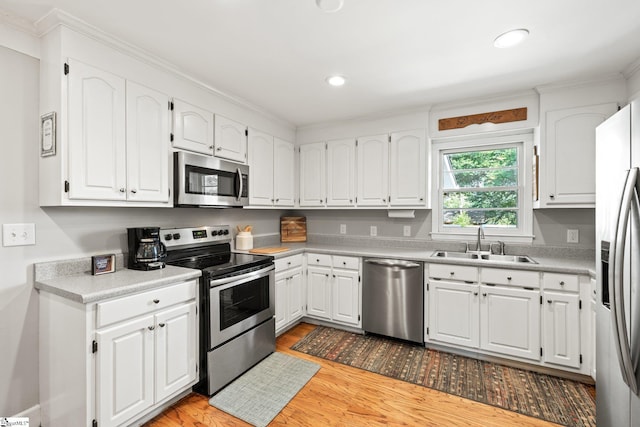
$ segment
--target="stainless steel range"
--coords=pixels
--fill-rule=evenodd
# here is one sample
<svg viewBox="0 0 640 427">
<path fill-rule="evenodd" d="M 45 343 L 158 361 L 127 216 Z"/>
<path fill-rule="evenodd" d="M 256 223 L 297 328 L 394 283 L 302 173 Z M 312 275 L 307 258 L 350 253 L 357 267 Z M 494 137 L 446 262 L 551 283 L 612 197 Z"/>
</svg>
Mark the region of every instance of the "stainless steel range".
<svg viewBox="0 0 640 427">
<path fill-rule="evenodd" d="M 230 249 L 231 234 L 228 226 L 208 226 L 204 227 L 161 229 L 160 236 L 167 249 L 166 264 L 202 270 L 200 284 L 200 381 L 193 389 L 208 396 L 214 394 L 258 362 L 275 351 L 274 289 L 275 279 L 273 257 L 233 253 Z"/>
</svg>

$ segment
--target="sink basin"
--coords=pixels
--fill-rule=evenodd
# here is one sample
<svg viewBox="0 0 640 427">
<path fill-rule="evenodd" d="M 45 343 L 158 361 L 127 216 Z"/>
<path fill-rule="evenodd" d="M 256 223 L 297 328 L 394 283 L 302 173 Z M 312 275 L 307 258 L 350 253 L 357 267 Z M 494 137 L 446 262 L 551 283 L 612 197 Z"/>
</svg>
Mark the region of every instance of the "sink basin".
<svg viewBox="0 0 640 427">
<path fill-rule="evenodd" d="M 515 263 L 527 263 L 536 264 L 538 263 L 526 255 L 507 255 L 487 254 L 468 252 L 435 251 L 431 256 L 441 258 L 469 259 L 476 260 L 497 261 Z"/>
</svg>

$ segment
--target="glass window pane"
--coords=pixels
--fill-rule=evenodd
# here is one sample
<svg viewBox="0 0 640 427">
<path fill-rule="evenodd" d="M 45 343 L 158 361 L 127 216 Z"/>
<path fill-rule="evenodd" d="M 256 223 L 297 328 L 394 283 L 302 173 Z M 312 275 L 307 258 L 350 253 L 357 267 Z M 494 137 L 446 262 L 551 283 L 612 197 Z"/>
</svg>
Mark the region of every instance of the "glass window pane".
<svg viewBox="0 0 640 427">
<path fill-rule="evenodd" d="M 494 168 L 517 167 L 517 150 L 514 146 L 510 148 L 475 151 L 464 152 L 460 153 L 453 153 L 444 155 L 444 159 L 445 165 L 444 170 L 459 170 L 485 168 Z"/>
<path fill-rule="evenodd" d="M 484 209 L 497 208 L 518 208 L 518 191 L 493 191 L 449 192 L 443 194 L 443 208 L 480 208 Z"/>
<path fill-rule="evenodd" d="M 460 227 L 486 225 L 499 227 L 514 228 L 518 226 L 517 214 L 518 210 L 471 210 L 461 209 L 455 210 L 451 209 L 443 210 L 443 224 L 447 226 L 456 226 Z"/>
<path fill-rule="evenodd" d="M 445 172 L 443 179 L 443 189 L 468 188 L 505 187 L 517 187 L 518 183 L 518 176 L 517 169 L 509 169 L 503 168 L 501 169 L 467 171 L 455 171 Z"/>
</svg>

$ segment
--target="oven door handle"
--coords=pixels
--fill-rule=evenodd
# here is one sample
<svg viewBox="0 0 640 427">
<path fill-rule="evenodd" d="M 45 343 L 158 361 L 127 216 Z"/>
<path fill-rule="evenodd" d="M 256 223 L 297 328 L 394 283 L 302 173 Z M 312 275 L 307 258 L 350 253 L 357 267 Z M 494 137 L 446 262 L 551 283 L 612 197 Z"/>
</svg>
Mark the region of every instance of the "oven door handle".
<svg viewBox="0 0 640 427">
<path fill-rule="evenodd" d="M 248 273 L 243 274 L 219 279 L 214 279 L 209 282 L 210 287 L 215 287 L 227 284 L 233 283 L 234 285 L 243 283 L 258 279 L 269 275 L 275 268 L 274 264 L 267 267 L 256 271 Z"/>
</svg>

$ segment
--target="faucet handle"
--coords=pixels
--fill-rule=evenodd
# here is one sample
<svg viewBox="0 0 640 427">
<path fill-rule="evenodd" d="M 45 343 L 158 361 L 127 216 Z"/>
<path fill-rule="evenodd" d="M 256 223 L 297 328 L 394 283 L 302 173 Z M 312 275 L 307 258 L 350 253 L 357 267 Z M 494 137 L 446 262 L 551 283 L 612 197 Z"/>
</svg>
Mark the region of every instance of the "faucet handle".
<svg viewBox="0 0 640 427">
<path fill-rule="evenodd" d="M 498 241 L 499 246 L 500 250 L 500 255 L 505 255 L 504 251 L 505 249 L 505 245 L 504 241 Z"/>
</svg>

